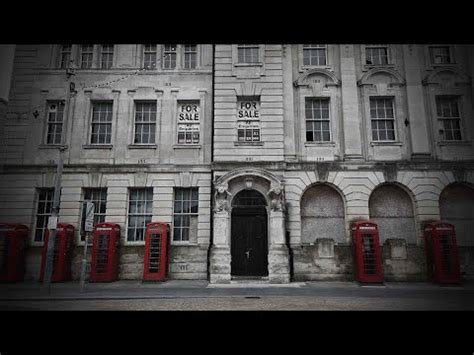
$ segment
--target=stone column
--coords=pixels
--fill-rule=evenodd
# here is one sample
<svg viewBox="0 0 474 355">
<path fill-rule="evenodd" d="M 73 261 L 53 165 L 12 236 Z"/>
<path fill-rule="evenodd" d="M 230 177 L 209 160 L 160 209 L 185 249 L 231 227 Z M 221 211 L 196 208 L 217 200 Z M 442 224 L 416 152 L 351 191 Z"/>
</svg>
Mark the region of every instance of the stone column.
<svg viewBox="0 0 474 355">
<path fill-rule="evenodd" d="M 268 258 L 269 281 L 273 283 L 290 283 L 289 253 L 285 241 L 285 220 L 284 209 L 285 211 L 284 193 L 280 185 L 276 186 L 274 184 L 268 194 L 270 198 L 269 227 L 269 232 L 270 244 Z"/>
<path fill-rule="evenodd" d="M 231 264 L 230 241 L 230 205 L 229 198 L 231 195 L 228 191 L 226 185 L 216 186 L 214 215 L 213 222 L 213 244 L 210 253 L 210 283 L 230 283 L 231 277 Z"/>
<path fill-rule="evenodd" d="M 408 44 L 403 46 L 403 53 L 404 57 L 407 97 L 408 115 L 412 152 L 412 158 L 427 158 L 431 157 L 427 121 L 421 75 L 420 66 L 420 59 L 418 51 L 420 46 Z"/>
<path fill-rule="evenodd" d="M 341 57 L 341 78 L 342 100 L 342 104 L 344 140 L 344 160 L 363 160 L 362 147 L 360 126 L 361 122 L 359 103 L 358 88 L 356 80 L 356 73 L 354 51 L 354 45 L 340 45 Z"/>
</svg>

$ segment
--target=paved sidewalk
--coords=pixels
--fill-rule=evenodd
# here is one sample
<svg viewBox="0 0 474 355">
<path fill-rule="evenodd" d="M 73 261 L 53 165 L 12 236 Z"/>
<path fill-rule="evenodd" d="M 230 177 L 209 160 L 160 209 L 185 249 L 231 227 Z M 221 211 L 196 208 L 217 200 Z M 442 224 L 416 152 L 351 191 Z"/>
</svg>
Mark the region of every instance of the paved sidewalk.
<svg viewBox="0 0 474 355">
<path fill-rule="evenodd" d="M 50 295 L 40 282 L 25 282 L 14 284 L 0 284 L 0 310 L 226 310 L 474 310 L 474 282 L 468 280 L 459 286 L 442 286 L 429 283 L 410 283 L 388 282 L 382 285 L 372 286 L 363 286 L 353 282 L 298 282 L 287 284 L 271 284 L 252 282 L 245 283 L 241 282 L 228 284 L 210 284 L 206 281 L 174 280 L 158 283 L 144 283 L 140 281 L 122 281 L 110 283 L 87 283 L 82 293 L 79 282 L 52 283 Z"/>
</svg>

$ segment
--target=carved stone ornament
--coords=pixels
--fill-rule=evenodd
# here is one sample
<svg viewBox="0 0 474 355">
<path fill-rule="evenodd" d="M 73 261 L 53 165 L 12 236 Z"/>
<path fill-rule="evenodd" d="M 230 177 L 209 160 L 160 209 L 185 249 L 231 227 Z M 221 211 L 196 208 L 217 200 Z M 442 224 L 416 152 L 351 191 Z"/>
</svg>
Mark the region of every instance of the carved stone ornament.
<svg viewBox="0 0 474 355">
<path fill-rule="evenodd" d="M 271 188 L 267 194 L 269 196 L 270 200 L 270 209 L 273 211 L 284 211 L 285 207 L 284 194 L 283 186 L 280 184 L 275 184 L 271 186 Z"/>
<path fill-rule="evenodd" d="M 230 210 L 230 204 L 229 199 L 232 195 L 228 190 L 228 185 L 226 184 L 221 184 L 216 186 L 215 195 L 215 205 L 214 210 L 216 213 L 223 212 L 229 212 Z"/>
<path fill-rule="evenodd" d="M 396 180 L 398 170 L 396 165 L 394 164 L 385 164 L 385 165 L 383 168 L 383 174 L 386 182 L 395 182 Z"/>
</svg>

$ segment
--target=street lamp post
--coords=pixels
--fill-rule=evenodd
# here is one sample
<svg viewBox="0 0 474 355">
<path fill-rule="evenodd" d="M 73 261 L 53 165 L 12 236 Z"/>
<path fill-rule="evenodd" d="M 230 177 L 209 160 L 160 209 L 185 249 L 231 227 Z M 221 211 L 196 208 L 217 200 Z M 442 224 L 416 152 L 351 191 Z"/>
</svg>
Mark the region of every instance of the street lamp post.
<svg viewBox="0 0 474 355">
<path fill-rule="evenodd" d="M 49 238 L 48 239 L 46 257 L 43 279 L 43 284 L 47 289 L 49 295 L 51 292 L 51 281 L 53 270 L 54 249 L 56 236 L 56 231 L 59 213 L 61 182 L 64 160 L 64 153 L 68 148 L 67 144 L 59 147 L 59 156 L 56 175 L 52 211 L 48 221 Z M 68 115 L 70 103 L 70 96 L 71 88 L 70 79 L 71 75 L 74 75 L 74 69 L 69 67 L 66 71 L 66 99 L 64 111 L 64 117 L 63 121 L 65 127 L 68 120 Z"/>
</svg>

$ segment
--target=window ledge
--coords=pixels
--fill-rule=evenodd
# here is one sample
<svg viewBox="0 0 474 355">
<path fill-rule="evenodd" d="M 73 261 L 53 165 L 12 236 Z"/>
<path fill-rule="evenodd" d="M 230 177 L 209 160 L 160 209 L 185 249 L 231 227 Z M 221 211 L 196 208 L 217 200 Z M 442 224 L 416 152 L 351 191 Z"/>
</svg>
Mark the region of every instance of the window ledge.
<svg viewBox="0 0 474 355">
<path fill-rule="evenodd" d="M 113 149 L 113 145 L 111 144 L 86 144 L 82 146 L 84 150 L 85 149 Z"/>
<path fill-rule="evenodd" d="M 157 149 L 157 145 L 155 144 L 129 144 L 128 147 L 130 149 Z"/>
<path fill-rule="evenodd" d="M 458 141 L 440 141 L 436 144 L 439 146 L 471 146 L 473 142 L 464 140 L 460 140 Z"/>
<path fill-rule="evenodd" d="M 261 141 L 253 142 L 244 142 L 236 141 L 235 143 L 234 141 L 234 146 L 263 146 L 264 144 L 265 143 Z"/>
<path fill-rule="evenodd" d="M 171 240 L 170 245 L 180 247 L 192 246 L 193 247 L 198 246 L 198 244 L 197 242 L 181 241 L 172 241 Z"/>
<path fill-rule="evenodd" d="M 119 246 L 123 246 L 125 247 L 130 246 L 128 247 L 139 246 L 145 246 L 145 241 L 126 241 L 126 240 Z"/>
<path fill-rule="evenodd" d="M 254 63 L 234 63 L 234 66 L 237 67 L 262 67 L 263 65 L 263 63 L 261 62 L 258 62 Z"/>
<path fill-rule="evenodd" d="M 304 142 L 305 146 L 310 147 L 335 147 L 337 143 L 330 141 L 326 142 Z"/>
<path fill-rule="evenodd" d="M 40 149 L 59 149 L 63 147 L 65 145 L 59 144 L 41 144 L 37 147 Z"/>
<path fill-rule="evenodd" d="M 371 144 L 369 145 L 374 146 L 402 146 L 403 144 L 402 142 L 396 141 L 373 141 L 369 143 Z"/>
<path fill-rule="evenodd" d="M 395 65 L 391 63 L 387 63 L 389 64 L 364 64 L 364 69 L 368 70 L 376 68 L 386 68 L 395 69 Z"/>
<path fill-rule="evenodd" d="M 454 67 L 458 67 L 459 65 L 460 64 L 453 62 L 455 63 L 440 63 L 434 64 L 436 63 L 431 63 L 428 65 L 428 69 L 431 70 L 433 70 L 439 68 Z"/>
<path fill-rule="evenodd" d="M 174 146 L 173 144 L 173 149 L 201 149 L 202 147 L 202 145 L 198 144 L 175 144 Z"/>
<path fill-rule="evenodd" d="M 327 65 L 302 65 L 300 68 L 299 72 L 302 72 L 313 69 L 324 69 L 330 71 L 332 71 L 332 67 Z"/>
</svg>

